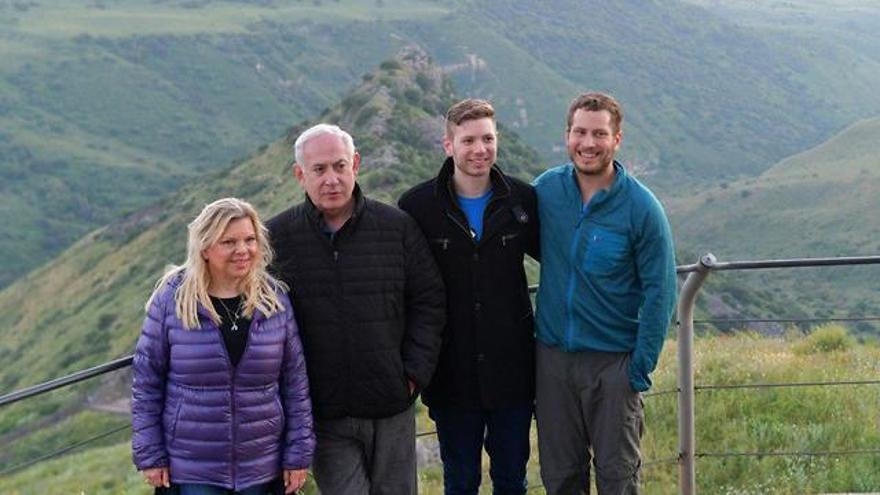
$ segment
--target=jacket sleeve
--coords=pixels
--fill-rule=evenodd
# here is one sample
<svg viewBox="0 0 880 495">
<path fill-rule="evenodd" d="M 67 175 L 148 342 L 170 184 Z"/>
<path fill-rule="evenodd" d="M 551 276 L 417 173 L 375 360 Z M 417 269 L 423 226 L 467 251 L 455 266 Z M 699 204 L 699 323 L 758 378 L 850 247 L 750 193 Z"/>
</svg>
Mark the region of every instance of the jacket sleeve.
<svg viewBox="0 0 880 495">
<path fill-rule="evenodd" d="M 672 235 L 668 221 L 658 201 L 654 200 L 646 214 L 638 224 L 635 251 L 635 259 L 641 285 L 642 297 L 639 314 L 640 320 L 635 350 L 633 351 L 629 368 L 629 380 L 634 390 L 641 392 L 648 390 L 652 384 L 649 375 L 655 368 L 664 343 L 675 305 L 677 289 L 677 283 Z"/>
<path fill-rule="evenodd" d="M 437 363 L 441 346 L 442 332 L 445 325 L 446 315 L 445 289 L 438 268 L 425 238 L 414 220 L 406 214 L 404 238 L 405 260 L 405 298 L 406 326 L 402 352 L 405 372 L 408 378 L 414 382 L 419 389 L 424 389 L 430 381 Z"/>
<path fill-rule="evenodd" d="M 286 420 L 282 464 L 284 469 L 304 469 L 311 465 L 315 444 L 315 438 L 309 387 L 303 349 L 293 311 L 289 309 L 285 313 L 286 336 L 281 382 L 282 403 Z"/>
<path fill-rule="evenodd" d="M 165 390 L 168 368 L 168 345 L 166 327 L 166 310 L 168 294 L 156 294 L 147 312 L 133 358 L 132 411 L 132 458 L 137 470 L 168 466 L 168 457 L 164 441 L 163 416 L 165 405 Z"/>
<path fill-rule="evenodd" d="M 540 250 L 540 227 L 537 203 L 537 196 L 533 187 L 529 186 L 524 192 L 524 205 L 526 213 L 529 217 L 527 225 L 527 240 L 525 248 L 526 253 L 535 260 L 540 262 L 541 257 Z"/>
</svg>

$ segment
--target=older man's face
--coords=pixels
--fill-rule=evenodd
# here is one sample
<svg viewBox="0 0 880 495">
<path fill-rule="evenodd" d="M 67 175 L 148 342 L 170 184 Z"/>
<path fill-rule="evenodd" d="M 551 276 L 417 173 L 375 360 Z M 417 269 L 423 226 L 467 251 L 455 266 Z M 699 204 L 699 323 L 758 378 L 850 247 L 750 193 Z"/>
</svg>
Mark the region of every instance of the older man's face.
<svg viewBox="0 0 880 495">
<path fill-rule="evenodd" d="M 329 134 L 322 134 L 306 141 L 302 149 L 303 163 L 297 163 L 294 168 L 295 175 L 310 199 L 325 216 L 331 218 L 348 214 L 353 203 L 353 192 L 360 161 L 359 154 L 348 149 L 340 136 Z"/>
</svg>

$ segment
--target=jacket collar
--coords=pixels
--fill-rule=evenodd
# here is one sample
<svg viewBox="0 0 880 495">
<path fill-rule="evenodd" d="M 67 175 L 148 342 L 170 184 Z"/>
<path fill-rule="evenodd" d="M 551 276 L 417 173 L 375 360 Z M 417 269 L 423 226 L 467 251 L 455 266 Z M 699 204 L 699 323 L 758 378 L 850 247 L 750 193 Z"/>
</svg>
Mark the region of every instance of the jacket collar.
<svg viewBox="0 0 880 495">
<path fill-rule="evenodd" d="M 343 226 L 344 229 L 347 225 L 354 225 L 362 215 L 365 205 L 365 198 L 358 183 L 356 183 L 353 191 L 354 205 L 351 217 L 347 220 Z M 310 220 L 312 224 L 320 229 L 324 227 L 324 221 L 322 213 L 306 194 L 304 203 L 307 216 Z"/>
<path fill-rule="evenodd" d="M 436 179 L 435 184 L 434 193 L 437 198 L 445 198 L 449 200 L 454 204 L 458 204 L 457 200 L 453 201 L 457 196 L 454 187 L 453 179 L 454 169 L 455 171 L 453 157 L 447 157 Z M 496 163 L 490 170 L 490 176 L 491 186 L 493 193 L 493 199 L 498 198 L 503 198 L 509 196 L 511 192 L 511 186 L 508 180 Z"/>
<path fill-rule="evenodd" d="M 588 205 L 590 210 L 598 209 L 620 193 L 628 179 L 628 175 L 621 163 L 616 160 L 612 163 L 615 170 L 615 176 L 612 183 L 609 188 L 597 191 L 590 200 Z M 570 163 L 570 183 L 574 188 L 577 197 L 580 198 L 580 190 L 578 185 L 576 176 L 577 172 L 573 163 Z"/>
</svg>

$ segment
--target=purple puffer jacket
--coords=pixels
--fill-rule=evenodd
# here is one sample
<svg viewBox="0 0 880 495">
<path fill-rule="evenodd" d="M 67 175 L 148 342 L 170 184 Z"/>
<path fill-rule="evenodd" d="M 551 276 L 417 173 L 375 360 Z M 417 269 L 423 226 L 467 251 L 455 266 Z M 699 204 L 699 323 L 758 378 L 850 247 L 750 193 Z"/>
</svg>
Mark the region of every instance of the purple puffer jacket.
<svg viewBox="0 0 880 495">
<path fill-rule="evenodd" d="M 220 331 L 200 306 L 201 328 L 187 331 L 175 313 L 174 291 L 178 282 L 172 282 L 152 301 L 138 342 L 133 363 L 132 438 L 133 460 L 138 470 L 169 466 L 171 482 L 209 484 L 240 490 L 280 477 L 282 469 L 300 469 L 310 466 L 315 443 L 307 377 L 302 348 L 289 297 L 282 295 L 285 311 L 267 318 L 258 312 L 254 314 L 245 351 L 237 367 L 231 366 Z"/>
</svg>

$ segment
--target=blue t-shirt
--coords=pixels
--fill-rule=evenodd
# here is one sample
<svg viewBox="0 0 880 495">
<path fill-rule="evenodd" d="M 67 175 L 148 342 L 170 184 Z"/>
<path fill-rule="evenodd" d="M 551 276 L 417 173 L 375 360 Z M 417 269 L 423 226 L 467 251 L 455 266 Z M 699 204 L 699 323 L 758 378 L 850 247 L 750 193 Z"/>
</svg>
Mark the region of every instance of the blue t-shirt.
<svg viewBox="0 0 880 495">
<path fill-rule="evenodd" d="M 472 236 L 475 240 L 479 241 L 481 237 L 483 228 L 483 216 L 485 209 L 493 195 L 493 190 L 490 189 L 480 197 L 472 198 L 467 198 L 457 194 L 457 198 L 461 207 L 464 212 L 468 222 Z"/>
</svg>

